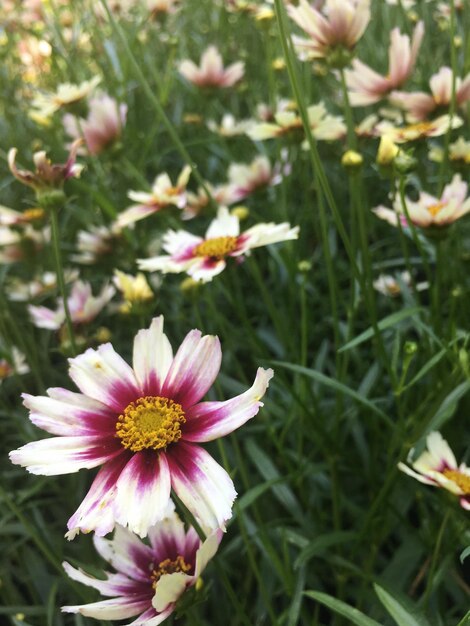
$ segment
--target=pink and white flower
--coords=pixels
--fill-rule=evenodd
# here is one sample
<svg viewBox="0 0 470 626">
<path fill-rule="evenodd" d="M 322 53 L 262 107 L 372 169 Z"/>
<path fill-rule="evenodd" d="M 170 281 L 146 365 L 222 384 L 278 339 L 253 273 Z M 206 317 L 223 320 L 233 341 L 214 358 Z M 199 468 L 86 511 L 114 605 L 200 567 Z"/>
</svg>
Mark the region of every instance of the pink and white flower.
<svg viewBox="0 0 470 626">
<path fill-rule="evenodd" d="M 182 230 L 178 231 L 169 230 L 163 237 L 163 249 L 169 254 L 146 259 L 138 259 L 138 264 L 141 269 L 149 271 L 160 271 L 164 273 L 178 273 L 185 272 L 194 279 L 208 282 L 225 269 L 227 257 L 233 257 L 239 261 L 254 248 L 288 240 L 298 239 L 299 227 L 292 228 L 288 223 L 275 224 L 271 223 L 261 223 L 240 234 L 240 222 L 238 217 L 230 213 L 226 207 L 220 207 L 216 217 L 211 223 L 204 238 Z"/>
<path fill-rule="evenodd" d="M 101 257 L 111 253 L 114 246 L 121 234 L 121 229 L 115 222 L 108 226 L 90 226 L 89 231 L 79 230 L 77 238 L 77 246 L 78 254 L 72 255 L 71 259 L 80 264 L 93 264 Z"/>
<path fill-rule="evenodd" d="M 0 384 L 5 379 L 16 374 L 16 375 L 20 375 L 28 373 L 30 369 L 26 361 L 26 357 L 16 347 L 12 347 L 11 354 L 4 358 L 0 358 Z"/>
<path fill-rule="evenodd" d="M 232 86 L 243 78 L 245 66 L 243 62 L 236 62 L 224 68 L 222 58 L 218 50 L 215 46 L 209 46 L 204 52 L 201 57 L 201 62 L 199 68 L 195 63 L 190 60 L 184 60 L 180 62 L 178 69 L 180 73 L 190 82 L 199 87 L 213 87 L 226 88 Z"/>
<path fill-rule="evenodd" d="M 103 620 L 125 619 L 138 616 L 132 624 L 144 626 L 156 626 L 162 622 L 174 611 L 177 601 L 186 590 L 195 585 L 210 560 L 215 556 L 223 534 L 219 529 L 202 542 L 192 527 L 186 533 L 183 523 L 175 512 L 169 510 L 166 517 L 149 529 L 149 545 L 145 544 L 125 528 L 117 525 L 113 539 L 109 540 L 95 536 L 94 541 L 96 549 L 102 558 L 115 568 L 116 573 L 104 572 L 106 578 L 98 579 L 64 562 L 63 566 L 69 577 L 76 581 L 96 589 L 109 599 L 83 605 L 61 607 L 63 612 L 78 613 L 85 616 Z"/>
<path fill-rule="evenodd" d="M 63 122 L 66 133 L 71 137 L 75 139 L 83 137 L 88 153 L 92 155 L 96 155 L 100 153 L 121 136 L 122 129 L 125 124 L 127 112 L 127 104 L 118 104 L 115 100 L 105 93 L 100 93 L 89 100 L 89 112 L 86 119 L 77 119 L 77 117 L 69 113 L 64 115 Z"/>
<path fill-rule="evenodd" d="M 173 205 L 181 209 L 185 207 L 187 201 L 186 188 L 191 172 L 191 167 L 188 165 L 183 168 L 178 178 L 176 185 L 173 185 L 169 176 L 167 173 L 160 174 L 155 180 L 150 193 L 146 192 L 132 191 L 128 192 L 128 197 L 139 204 L 132 205 L 117 217 L 117 223 L 118 227 L 122 228 L 145 218 L 161 210 L 166 207 Z"/>
<path fill-rule="evenodd" d="M 412 223 L 420 228 L 439 227 L 447 226 L 454 222 L 470 211 L 470 198 L 467 198 L 468 186 L 462 179 L 460 175 L 455 174 L 450 184 L 446 185 L 440 198 L 435 197 L 425 192 L 421 192 L 417 201 L 413 201 L 407 197 L 406 202 L 407 216 L 399 198 L 396 199 L 393 205 L 393 210 L 385 207 L 380 206 L 373 210 L 378 217 L 387 221 L 392 225 L 397 226 L 399 219 L 404 227 L 408 222 L 408 216 Z"/>
<path fill-rule="evenodd" d="M 134 341 L 132 368 L 107 343 L 69 360 L 69 374 L 81 393 L 59 388 L 48 389 L 48 396 L 23 395 L 32 423 L 56 436 L 28 444 L 10 453 L 11 462 L 27 468 L 32 474 L 53 475 L 73 473 L 83 468 L 89 469 L 102 465 L 87 495 L 68 523 L 70 540 L 79 532 L 95 531 L 100 537 L 111 531 L 117 523 L 144 537 L 151 526 L 164 517 L 172 489 L 205 529 L 221 528 L 229 518 L 236 493 L 230 475 L 199 445 L 232 432 L 257 414 L 273 372 L 259 368 L 253 386 L 238 396 L 222 402 L 201 400 L 213 383 L 221 366 L 221 348 L 217 336 L 203 336 L 199 330 L 190 331 L 174 356 L 169 340 L 163 332 L 163 316 L 153 319 L 149 329 L 139 331 Z"/>
<path fill-rule="evenodd" d="M 393 91 L 390 95 L 390 101 L 396 106 L 403 108 L 409 115 L 411 121 L 420 121 L 426 119 L 432 112 L 441 107 L 449 107 L 452 97 L 452 85 L 453 81 L 452 70 L 450 67 L 442 67 L 439 72 L 433 75 L 430 80 L 430 84 L 431 94 L 423 92 L 408 92 Z M 463 106 L 470 98 L 470 72 L 463 80 L 457 76 L 456 81 L 456 92 L 455 94 L 457 106 Z"/>
<path fill-rule="evenodd" d="M 465 509 L 470 510 L 470 468 L 463 463 L 458 465 L 454 454 L 440 433 L 435 431 L 428 435 L 426 441 L 427 449 L 414 462 L 411 460 L 413 453 L 412 449 L 407 460 L 411 464 L 412 468 L 402 462 L 398 464 L 399 469 L 424 484 L 443 488 L 460 497 L 460 504 Z"/>
<path fill-rule="evenodd" d="M 101 77 L 95 75 L 90 81 L 85 81 L 78 85 L 68 83 L 60 84 L 55 93 L 50 93 L 46 94 L 40 93 L 35 97 L 32 103 L 32 111 L 29 113 L 31 118 L 41 123 L 45 122 L 56 112 L 62 108 L 76 103 L 82 100 L 92 93 L 95 88 L 101 81 Z"/>
<path fill-rule="evenodd" d="M 250 164 L 234 163 L 229 166 L 228 173 L 228 185 L 233 188 L 233 198 L 232 202 L 238 202 L 261 188 L 278 185 L 282 180 L 282 173 L 289 173 L 289 166 L 285 166 L 283 172 L 281 172 L 281 166 L 277 163 L 273 168 L 267 156 L 262 155 L 257 155 Z"/>
<path fill-rule="evenodd" d="M 442 136 L 450 130 L 460 128 L 463 124 L 463 120 L 457 115 L 451 116 L 446 114 L 429 121 L 423 121 L 403 126 L 397 126 L 387 120 L 383 120 L 377 124 L 374 129 L 374 134 L 381 137 L 387 136 L 390 141 L 400 144 L 418 140 L 428 137 L 433 137 Z"/>
<path fill-rule="evenodd" d="M 294 42 L 299 51 L 306 53 L 308 58 L 325 58 L 336 48 L 352 50 L 365 31 L 370 20 L 370 0 L 326 0 L 322 13 L 314 8 L 305 0 L 300 0 L 299 6 L 288 5 L 287 9 L 290 16 L 297 24 L 301 28 L 309 35 L 309 39 L 305 39 L 294 36 Z"/>
<path fill-rule="evenodd" d="M 115 289 L 110 285 L 105 285 L 98 296 L 93 296 L 90 284 L 79 280 L 73 284 L 70 296 L 67 298 L 67 302 L 71 319 L 74 324 L 83 324 L 92 321 L 110 300 L 111 300 L 115 293 Z M 53 310 L 43 306 L 38 306 L 30 305 L 28 309 L 34 325 L 40 328 L 55 330 L 59 330 L 65 321 L 65 313 L 62 298 L 57 299 L 57 308 Z"/>
<path fill-rule="evenodd" d="M 389 59 L 389 70 L 387 76 L 382 76 L 358 59 L 353 60 L 351 70 L 346 70 L 346 82 L 349 89 L 350 102 L 352 106 L 364 106 L 378 102 L 390 92 L 403 84 L 411 75 L 414 69 L 424 33 L 424 25 L 422 21 L 416 25 L 411 42 L 408 35 L 402 35 L 398 27 L 392 30 L 390 36 Z"/>
</svg>

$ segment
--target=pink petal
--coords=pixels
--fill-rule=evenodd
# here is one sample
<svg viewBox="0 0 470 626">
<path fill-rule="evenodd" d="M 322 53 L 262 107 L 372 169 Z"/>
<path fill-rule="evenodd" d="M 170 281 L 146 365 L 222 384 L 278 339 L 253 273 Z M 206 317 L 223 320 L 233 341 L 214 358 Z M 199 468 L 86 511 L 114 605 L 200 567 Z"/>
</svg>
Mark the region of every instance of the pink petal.
<svg viewBox="0 0 470 626">
<path fill-rule="evenodd" d="M 54 437 L 26 444 L 17 450 L 10 452 L 10 459 L 12 463 L 26 467 L 30 473 L 44 475 L 58 475 L 76 472 L 83 468 L 91 469 L 100 465 L 111 459 L 120 453 L 122 449 L 121 445 L 115 439 L 99 436 L 78 436 L 76 437 Z"/>
<path fill-rule="evenodd" d="M 152 450 L 144 450 L 133 455 L 121 474 L 117 483 L 117 492 L 114 506 L 116 522 L 124 526 L 128 526 L 131 531 L 142 537 L 146 536 L 150 526 L 163 517 L 170 498 L 171 484 L 165 452 L 158 453 Z"/>
<path fill-rule="evenodd" d="M 158 614 L 155 609 L 152 607 L 146 611 L 135 620 L 125 626 L 157 626 L 167 619 L 171 614 L 174 610 L 174 606 L 170 606 L 164 611 Z"/>
<path fill-rule="evenodd" d="M 98 535 L 102 536 L 110 532 L 114 527 L 115 523 L 112 506 L 115 495 L 117 480 L 129 457 L 128 453 L 123 452 L 115 459 L 107 463 L 100 469 L 84 499 L 75 513 L 69 520 L 67 525 L 70 531 L 65 535 L 69 540 L 73 539 L 80 531 L 85 533 L 93 531 Z"/>
<path fill-rule="evenodd" d="M 175 445 L 168 447 L 167 456 L 170 468 L 172 486 L 178 496 L 200 523 L 207 529 L 215 529 L 223 526 L 232 515 L 232 505 L 236 495 L 233 483 L 229 475 L 205 450 L 198 446 L 180 441 Z"/>
<path fill-rule="evenodd" d="M 93 577 L 82 570 L 74 568 L 68 562 L 63 562 L 62 564 L 65 571 L 70 578 L 76 581 L 98 590 L 103 596 L 125 596 L 141 594 L 148 591 L 147 586 L 143 586 L 142 583 L 130 579 L 122 574 L 106 573 L 106 579 L 104 580 Z"/>
<path fill-rule="evenodd" d="M 192 330 L 187 335 L 176 354 L 162 389 L 162 395 L 179 403 L 186 409 L 200 400 L 212 385 L 219 371 L 221 362 L 221 351 L 219 339 L 214 336 L 203 336 L 199 330 Z"/>
<path fill-rule="evenodd" d="M 186 414 L 187 422 L 184 426 L 183 435 L 184 440 L 195 442 L 205 442 L 224 436 L 238 428 L 251 418 L 255 416 L 263 405 L 260 400 L 264 395 L 274 372 L 259 367 L 253 386 L 242 394 L 224 402 L 204 402 L 191 407 Z"/>
<path fill-rule="evenodd" d="M 133 361 L 134 371 L 143 395 L 152 395 L 156 396 L 160 394 L 161 387 L 164 382 L 173 359 L 172 349 L 169 340 L 163 332 L 163 316 L 153 319 L 149 329 L 140 330 L 136 336 L 134 342 Z"/>
<path fill-rule="evenodd" d="M 111 344 L 107 343 L 102 345 L 96 350 L 89 348 L 86 352 L 79 356 L 69 360 L 70 366 L 69 372 L 70 376 L 82 393 L 103 403 L 115 411 L 119 413 L 131 402 L 135 400 L 141 396 L 133 370 L 114 350 Z"/>
<path fill-rule="evenodd" d="M 94 540 L 95 547 L 100 556 L 114 567 L 119 572 L 140 583 L 148 584 L 149 580 L 150 570 L 155 561 L 153 553 L 150 547 L 145 544 L 135 535 L 130 531 L 117 524 L 113 539 L 109 540 L 95 535 Z"/>
</svg>

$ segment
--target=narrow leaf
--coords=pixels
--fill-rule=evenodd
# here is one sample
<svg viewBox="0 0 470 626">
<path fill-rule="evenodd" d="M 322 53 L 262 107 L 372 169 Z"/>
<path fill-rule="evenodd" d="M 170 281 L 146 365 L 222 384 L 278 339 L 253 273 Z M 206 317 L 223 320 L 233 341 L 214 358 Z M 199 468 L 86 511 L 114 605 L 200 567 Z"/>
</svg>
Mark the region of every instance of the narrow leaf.
<svg viewBox="0 0 470 626">
<path fill-rule="evenodd" d="M 375 591 L 379 599 L 385 608 L 399 626 L 430 626 L 429 623 L 422 613 L 419 612 L 411 602 L 401 599 L 399 600 L 377 584 L 374 584 Z"/>
<path fill-rule="evenodd" d="M 365 615 L 365 614 L 341 601 L 340 601 L 329 595 L 321 592 L 312 591 L 308 591 L 304 594 L 326 606 L 338 614 L 348 619 L 357 626 L 382 626 L 381 624 Z"/>
</svg>

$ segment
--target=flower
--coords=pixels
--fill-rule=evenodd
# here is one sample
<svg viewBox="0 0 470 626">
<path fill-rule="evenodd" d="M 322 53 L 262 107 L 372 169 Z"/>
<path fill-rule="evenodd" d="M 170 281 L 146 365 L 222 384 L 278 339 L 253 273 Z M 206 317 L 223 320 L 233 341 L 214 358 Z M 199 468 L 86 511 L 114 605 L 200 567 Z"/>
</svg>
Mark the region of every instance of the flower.
<svg viewBox="0 0 470 626">
<path fill-rule="evenodd" d="M 121 308 L 122 312 L 129 312 L 133 305 L 138 305 L 147 302 L 152 299 L 154 295 L 143 273 L 139 273 L 135 276 L 123 272 L 116 269 L 114 273 L 113 283 L 122 294 L 126 303 Z"/>
<path fill-rule="evenodd" d="M 229 204 L 240 201 L 261 188 L 278 185 L 282 181 L 282 173 L 289 174 L 289 167 L 284 167 L 284 170 L 281 174 L 281 166 L 277 163 L 273 169 L 268 158 L 263 155 L 257 155 L 250 164 L 234 163 L 229 166 L 228 173 L 228 186 L 231 190 L 231 196 Z"/>
<path fill-rule="evenodd" d="M 104 572 L 106 579 L 98 579 L 64 561 L 63 566 L 69 577 L 76 581 L 96 589 L 108 599 L 84 605 L 62 607 L 62 612 L 75 613 L 103 620 L 125 619 L 138 615 L 136 623 L 141 625 L 154 626 L 161 623 L 174 611 L 177 600 L 189 588 L 195 585 L 208 563 L 216 553 L 223 534 L 219 529 L 202 542 L 192 527 L 186 532 L 182 522 L 174 511 L 169 510 L 164 519 L 149 529 L 149 545 L 144 544 L 133 534 L 117 524 L 113 540 L 108 540 L 98 536 L 94 538 L 95 547 L 102 558 L 111 564 L 118 573 Z"/>
<path fill-rule="evenodd" d="M 216 218 L 211 222 L 204 238 L 182 230 L 178 231 L 169 230 L 163 237 L 163 249 L 169 254 L 146 259 L 138 259 L 138 264 L 141 269 L 149 271 L 161 271 L 165 273 L 178 273 L 185 272 L 194 279 L 207 282 L 226 268 L 226 257 L 240 258 L 254 248 L 279 242 L 298 238 L 299 227 L 291 228 L 288 223 L 275 224 L 271 223 L 261 223 L 240 234 L 240 222 L 236 215 L 231 215 L 226 207 L 220 207 Z"/>
<path fill-rule="evenodd" d="M 15 347 L 13 347 L 10 355 L 6 358 L 0 358 L 0 384 L 5 379 L 15 374 L 20 375 L 30 372 L 30 369 L 26 362 L 26 357 Z"/>
<path fill-rule="evenodd" d="M 222 58 L 218 50 L 215 46 L 209 46 L 204 52 L 201 57 L 200 67 L 196 66 L 192 61 L 188 60 L 181 61 L 178 68 L 179 72 L 189 81 L 199 87 L 214 87 L 225 88 L 233 86 L 236 83 L 244 76 L 244 62 L 237 62 L 224 69 Z"/>
<path fill-rule="evenodd" d="M 404 143 L 421 139 L 427 137 L 435 137 L 440 136 L 446 133 L 451 129 L 459 128 L 463 124 L 463 120 L 455 114 L 452 118 L 449 114 L 445 114 L 431 121 L 425 121 L 400 127 L 394 126 L 391 122 L 384 120 L 377 124 L 374 129 L 374 133 L 381 137 L 387 135 L 390 140 L 395 143 Z"/>
<path fill-rule="evenodd" d="M 294 43 L 301 52 L 305 52 L 308 58 L 327 58 L 336 50 L 345 51 L 351 51 L 362 36 L 370 20 L 370 0 L 326 0 L 323 13 L 314 8 L 305 0 L 300 0 L 299 6 L 288 5 L 287 10 L 290 17 L 309 35 L 309 39 L 294 37 Z"/>
<path fill-rule="evenodd" d="M 303 124 L 299 115 L 292 111 L 279 111 L 274 114 L 275 123 L 267 123 L 254 124 L 246 133 L 252 140 L 256 141 L 263 140 L 295 133 L 299 133 L 303 137 Z M 333 116 L 328 114 L 324 103 L 320 103 L 308 107 L 307 111 L 310 127 L 314 136 L 318 140 L 335 140 L 344 136 L 346 132 L 346 127 L 340 116 Z"/>
<path fill-rule="evenodd" d="M 410 93 L 397 91 L 393 91 L 390 95 L 390 99 L 393 104 L 402 108 L 409 114 L 410 121 L 420 121 L 425 119 L 436 109 L 440 107 L 449 107 L 452 97 L 452 69 L 449 67 L 442 67 L 439 72 L 433 75 L 430 80 L 431 95 L 424 92 L 414 92 Z M 470 72 L 463 80 L 457 76 L 456 81 L 456 100 L 457 106 L 463 106 L 470 98 Z"/>
<path fill-rule="evenodd" d="M 121 233 L 121 228 L 114 222 L 109 227 L 103 226 L 90 226 L 89 232 L 82 230 L 78 232 L 77 248 L 79 253 L 71 257 L 75 262 L 83 264 L 93 264 L 97 261 L 99 257 L 109 254 L 113 250 L 113 245 Z"/>
<path fill-rule="evenodd" d="M 53 272 L 45 272 L 41 275 L 29 282 L 24 283 L 19 279 L 10 280 L 7 284 L 7 291 L 9 299 L 13 301 L 28 301 L 38 296 L 41 296 L 57 288 L 57 275 Z M 77 279 L 79 274 L 78 270 L 64 269 L 64 279 L 66 283 L 72 282 Z"/>
<path fill-rule="evenodd" d="M 449 160 L 457 162 L 461 161 L 465 164 L 470 164 L 470 141 L 467 141 L 461 136 L 454 142 L 449 145 Z M 444 152 L 442 148 L 435 146 L 430 149 L 428 156 L 430 160 L 437 162 L 442 162 L 444 156 Z"/>
<path fill-rule="evenodd" d="M 439 432 L 434 431 L 428 435 L 426 441 L 427 449 L 414 462 L 410 461 L 414 451 L 412 449 L 407 460 L 412 465 L 412 469 L 402 462 L 398 464 L 399 469 L 422 483 L 443 488 L 460 497 L 460 503 L 463 508 L 470 510 L 470 468 L 463 463 L 459 466 L 453 453 L 448 444 Z"/>
<path fill-rule="evenodd" d="M 115 100 L 105 93 L 100 93 L 89 100 L 89 111 L 87 119 L 78 119 L 73 115 L 69 113 L 64 115 L 63 122 L 66 133 L 73 138 L 77 139 L 83 136 L 88 153 L 92 155 L 97 155 L 120 137 L 122 129 L 126 120 L 127 108 L 127 104 L 118 104 Z"/>
<path fill-rule="evenodd" d="M 80 531 L 106 535 L 118 523 L 143 537 L 151 526 L 163 517 L 170 498 L 171 488 L 206 530 L 222 527 L 229 518 L 236 493 L 230 476 L 199 444 L 228 434 L 257 414 L 273 372 L 259 368 L 253 386 L 238 396 L 223 402 L 199 402 L 213 384 L 220 368 L 221 354 L 219 339 L 214 336 L 203 336 L 199 330 L 189 332 L 175 355 L 163 330 L 163 316 L 154 319 L 148 329 L 140 330 L 134 340 L 132 369 L 114 350 L 109 342 L 69 360 L 69 374 L 81 393 L 59 388 L 48 389 L 48 396 L 23 395 L 32 423 L 57 436 L 28 444 L 10 453 L 12 462 L 27 468 L 33 474 L 51 475 L 66 474 L 103 465 L 79 508 L 69 520 L 67 537 L 71 539 Z"/>
<path fill-rule="evenodd" d="M 105 285 L 100 294 L 96 297 L 92 295 L 91 284 L 78 280 L 73 284 L 70 296 L 67 298 L 67 302 L 71 319 L 74 324 L 80 324 L 87 323 L 93 320 L 115 294 L 115 289 L 109 285 Z M 65 320 L 65 313 L 62 298 L 57 299 L 57 310 L 52 310 L 43 306 L 37 306 L 31 305 L 27 308 L 36 327 L 54 330 L 60 329 Z"/>
<path fill-rule="evenodd" d="M 406 197 L 406 206 L 408 215 L 407 216 L 398 197 L 393 204 L 393 210 L 380 206 L 373 210 L 377 216 L 396 226 L 399 218 L 405 227 L 409 218 L 413 224 L 421 228 L 440 227 L 449 225 L 470 211 L 470 198 L 466 198 L 468 189 L 467 183 L 463 182 L 460 175 L 455 174 L 450 184 L 446 185 L 440 198 L 436 198 L 425 192 L 421 192 L 416 202 Z"/>
<path fill-rule="evenodd" d="M 345 72 L 347 85 L 350 91 L 349 95 L 351 106 L 363 106 L 378 102 L 392 90 L 402 85 L 410 76 L 413 72 L 419 50 L 424 33 L 424 23 L 419 21 L 414 30 L 411 42 L 408 35 L 402 35 L 398 27 L 392 30 L 390 36 L 389 59 L 389 73 L 385 76 L 380 75 L 358 59 L 354 59 L 352 63 L 352 69 Z"/>
<path fill-rule="evenodd" d="M 49 208 L 49 203 L 57 201 L 62 203 L 65 199 L 62 190 L 65 181 L 71 178 L 80 176 L 83 166 L 75 163 L 78 149 L 81 144 L 81 140 L 77 140 L 72 144 L 66 164 L 52 164 L 46 155 L 45 151 L 34 152 L 33 159 L 36 168 L 34 172 L 26 170 L 19 170 L 16 165 L 17 148 L 10 148 L 8 155 L 8 164 L 11 172 L 22 184 L 32 187 L 35 191 L 39 204 L 44 204 L 43 208 Z"/>
<path fill-rule="evenodd" d="M 21 225 L 42 220 L 45 215 L 45 211 L 39 207 L 33 207 L 20 212 L 0 205 L 0 226 L 8 226 Z"/>
<path fill-rule="evenodd" d="M 249 129 L 253 126 L 254 122 L 253 120 L 249 119 L 237 121 L 232 114 L 227 113 L 223 115 L 220 125 L 213 120 L 209 120 L 207 123 L 207 127 L 213 132 L 225 137 L 231 137 L 246 134 Z"/>
<path fill-rule="evenodd" d="M 49 94 L 38 94 L 34 99 L 32 103 L 33 109 L 29 115 L 38 122 L 43 123 L 49 119 L 55 112 L 64 107 L 75 103 L 87 97 L 96 87 L 101 81 L 100 76 L 95 76 L 92 80 L 85 81 L 78 85 L 68 83 L 60 84 L 55 93 Z"/>
<path fill-rule="evenodd" d="M 191 169 L 188 164 L 182 170 L 177 180 L 176 186 L 173 186 L 170 178 L 167 173 L 160 174 L 155 180 L 150 193 L 144 192 L 130 191 L 127 196 L 132 200 L 139 203 L 130 207 L 118 216 L 117 221 L 117 225 L 122 228 L 147 217 L 152 214 L 168 206 L 173 205 L 179 208 L 183 208 L 186 204 L 187 199 L 186 194 L 186 186 L 190 177 Z"/>
<path fill-rule="evenodd" d="M 397 297 L 402 291 L 402 287 L 404 286 L 408 288 L 412 286 L 412 279 L 410 274 L 407 270 L 395 276 L 382 274 L 373 282 L 373 286 L 376 290 L 384 295 L 391 297 Z M 429 283 L 425 282 L 421 282 L 415 285 L 417 291 L 421 291 L 425 290 L 429 287 Z"/>
</svg>

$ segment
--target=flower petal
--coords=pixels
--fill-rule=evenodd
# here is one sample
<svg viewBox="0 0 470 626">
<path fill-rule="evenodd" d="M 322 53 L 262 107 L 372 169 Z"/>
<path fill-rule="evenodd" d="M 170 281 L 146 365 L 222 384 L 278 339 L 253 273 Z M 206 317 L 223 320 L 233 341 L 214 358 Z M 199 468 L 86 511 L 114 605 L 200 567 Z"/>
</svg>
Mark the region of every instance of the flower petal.
<svg viewBox="0 0 470 626">
<path fill-rule="evenodd" d="M 232 480 L 225 470 L 201 447 L 180 441 L 166 451 L 170 469 L 172 486 L 176 493 L 183 503 L 203 526 L 207 529 L 223 528 L 226 521 L 231 517 L 233 504 L 236 494 Z"/>
<path fill-rule="evenodd" d="M 78 436 L 76 437 L 55 437 L 29 443 L 14 451 L 10 452 L 10 459 L 12 463 L 26 467 L 30 473 L 44 475 L 57 475 L 73 473 L 83 468 L 89 469 L 101 465 L 119 454 L 122 448 L 116 440 L 99 436 Z"/>
<path fill-rule="evenodd" d="M 69 360 L 70 366 L 69 374 L 82 393 L 105 404 L 119 413 L 131 402 L 140 396 L 136 379 L 133 371 L 127 363 L 116 353 L 111 344 L 107 343 L 102 345 L 96 350 L 90 348 L 81 355 Z"/>
<path fill-rule="evenodd" d="M 184 524 L 175 511 L 150 528 L 148 535 L 155 561 L 157 563 L 161 562 L 167 558 L 174 560 L 179 556 L 186 557 L 186 537 Z M 189 562 L 185 557 L 185 562 Z"/>
<path fill-rule="evenodd" d="M 218 529 L 210 535 L 202 544 L 196 552 L 196 558 L 195 577 L 196 579 L 201 576 L 209 561 L 213 558 L 217 551 L 223 536 L 222 529 Z"/>
<path fill-rule="evenodd" d="M 96 589 L 104 596 L 113 596 L 136 595 L 142 592 L 145 588 L 139 583 L 121 574 L 110 573 L 106 572 L 106 579 L 98 579 L 88 574 L 82 570 L 74 568 L 68 562 L 63 562 L 62 564 L 65 571 L 70 578 L 80 583 Z"/>
<path fill-rule="evenodd" d="M 251 418 L 255 416 L 263 405 L 260 400 L 264 395 L 271 379 L 274 374 L 272 369 L 258 368 L 256 377 L 253 386 L 242 394 L 224 402 L 204 402 L 191 407 L 186 414 L 187 422 L 184 426 L 183 435 L 184 440 L 195 442 L 206 442 L 224 436 L 238 428 Z"/>
<path fill-rule="evenodd" d="M 61 607 L 62 612 L 74 613 L 78 613 L 85 616 L 106 620 L 114 620 L 123 619 L 137 615 L 147 609 L 149 601 L 147 596 L 129 599 L 128 597 L 114 598 L 84 605 L 68 606 Z"/>
<path fill-rule="evenodd" d="M 165 610 L 171 605 L 175 603 L 184 592 L 186 588 L 193 578 L 181 572 L 163 575 L 157 582 L 155 590 L 155 594 L 152 600 L 152 604 L 155 609 L 160 612 Z"/>
<path fill-rule="evenodd" d="M 80 531 L 86 533 L 94 530 L 96 535 L 104 535 L 110 532 L 114 528 L 115 522 L 112 505 L 115 496 L 117 480 L 129 457 L 127 453 L 123 453 L 115 459 L 107 463 L 100 469 L 83 501 L 75 513 L 68 521 L 67 525 L 69 529 L 66 535 L 67 539 L 72 540 Z"/>
<path fill-rule="evenodd" d="M 146 611 L 135 620 L 124 626 L 157 626 L 165 620 L 174 611 L 174 607 L 170 606 L 164 611 L 157 614 L 156 610 L 152 607 Z"/>
<path fill-rule="evenodd" d="M 95 535 L 94 540 L 95 547 L 100 556 L 114 567 L 119 572 L 137 581 L 147 584 L 149 581 L 150 569 L 154 561 L 154 556 L 151 548 L 142 542 L 135 534 L 118 524 L 117 523 L 113 539 L 109 540 Z"/>
<path fill-rule="evenodd" d="M 162 389 L 162 395 L 180 403 L 185 409 L 194 404 L 203 397 L 213 383 L 219 371 L 221 362 L 221 351 L 219 339 L 214 336 L 203 336 L 199 330 L 192 330 L 187 335 L 177 352 L 169 371 Z"/>
<path fill-rule="evenodd" d="M 152 450 L 135 453 L 119 477 L 117 485 L 117 492 L 114 505 L 115 518 L 118 523 L 124 526 L 128 526 L 131 531 L 142 537 L 146 536 L 150 526 L 163 517 L 170 498 L 171 484 L 166 456 L 163 452 L 159 454 Z"/>
<path fill-rule="evenodd" d="M 133 360 L 133 365 L 136 377 L 141 388 L 143 395 L 159 395 L 163 382 L 164 382 L 173 359 L 173 354 L 170 342 L 167 337 L 163 332 L 164 318 L 161 316 L 153 319 L 149 329 L 140 330 L 136 336 L 134 341 Z"/>
</svg>

